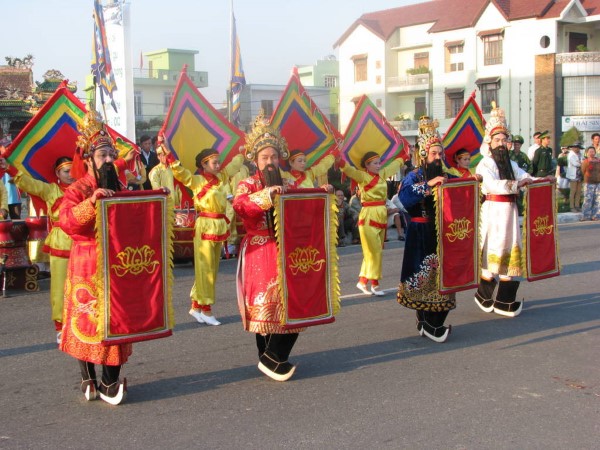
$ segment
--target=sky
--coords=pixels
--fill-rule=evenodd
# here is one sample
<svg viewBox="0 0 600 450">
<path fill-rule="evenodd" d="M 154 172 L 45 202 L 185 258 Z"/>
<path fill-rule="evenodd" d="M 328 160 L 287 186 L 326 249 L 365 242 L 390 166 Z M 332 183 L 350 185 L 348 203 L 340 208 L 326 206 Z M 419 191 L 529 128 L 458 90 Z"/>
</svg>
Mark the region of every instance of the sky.
<svg viewBox="0 0 600 450">
<path fill-rule="evenodd" d="M 333 45 L 361 14 L 422 2 L 418 0 L 234 0 L 233 4 L 244 69 L 247 83 L 286 85 L 294 65 L 311 65 L 328 55 L 338 55 Z M 200 53 L 195 58 L 196 70 L 208 72 L 209 87 L 202 89 L 203 95 L 212 103 L 218 106 L 225 100 L 229 80 L 230 26 L 231 0 L 129 0 L 131 14 L 131 45 L 133 67 L 139 68 L 140 53 L 169 48 L 196 50 Z M 78 97 L 84 97 L 82 90 L 90 67 L 93 26 L 93 0 L 20 0 L 3 2 L 3 22 L 0 28 L 0 64 L 5 64 L 5 56 L 22 58 L 28 54 L 34 55 L 34 81 L 43 81 L 42 75 L 49 69 L 59 69 L 67 79 L 78 82 Z"/>
</svg>

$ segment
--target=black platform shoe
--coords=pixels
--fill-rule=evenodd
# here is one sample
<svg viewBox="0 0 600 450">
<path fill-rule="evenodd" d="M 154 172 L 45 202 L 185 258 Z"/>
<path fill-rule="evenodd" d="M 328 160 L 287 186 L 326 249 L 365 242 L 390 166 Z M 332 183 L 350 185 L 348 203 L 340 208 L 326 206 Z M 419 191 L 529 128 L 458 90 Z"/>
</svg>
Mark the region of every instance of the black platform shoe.
<svg viewBox="0 0 600 450">
<path fill-rule="evenodd" d="M 286 381 L 290 379 L 294 373 L 296 367 L 287 361 L 278 361 L 274 355 L 271 352 L 267 351 L 260 356 L 258 365 L 258 369 L 266 375 L 276 381 Z"/>
<path fill-rule="evenodd" d="M 474 300 L 475 302 L 481 310 L 487 313 L 491 313 L 494 309 L 494 303 L 493 296 L 494 292 L 497 282 L 495 279 L 489 280 L 481 277 L 477 292 L 475 293 Z"/>
<path fill-rule="evenodd" d="M 516 301 L 516 296 L 520 281 L 510 281 L 500 281 L 497 295 L 493 310 L 496 314 L 508 317 L 516 317 L 522 312 L 523 302 Z"/>
</svg>

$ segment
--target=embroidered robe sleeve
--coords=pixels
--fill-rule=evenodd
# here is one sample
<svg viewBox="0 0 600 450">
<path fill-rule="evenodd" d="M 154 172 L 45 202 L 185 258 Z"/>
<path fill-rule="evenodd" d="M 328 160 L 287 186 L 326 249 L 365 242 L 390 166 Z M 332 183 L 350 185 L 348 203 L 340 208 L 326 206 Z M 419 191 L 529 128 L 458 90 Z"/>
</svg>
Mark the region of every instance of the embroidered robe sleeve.
<svg viewBox="0 0 600 450">
<path fill-rule="evenodd" d="M 253 179 L 248 179 L 240 182 L 236 191 L 235 197 L 233 201 L 233 207 L 236 213 L 243 218 L 256 218 L 260 217 L 273 206 L 270 194 L 269 188 L 257 189 Z"/>
<path fill-rule="evenodd" d="M 76 188 L 71 187 L 65 191 L 61 206 L 59 213 L 61 229 L 70 236 L 75 235 L 86 235 L 93 231 L 95 225 L 96 215 L 96 209 L 90 198 L 81 190 Z"/>
<path fill-rule="evenodd" d="M 419 171 L 411 171 L 403 180 L 399 195 L 399 200 L 405 208 L 409 208 L 422 201 L 425 197 L 431 193 L 431 190 L 427 184 L 422 178 Z"/>
</svg>

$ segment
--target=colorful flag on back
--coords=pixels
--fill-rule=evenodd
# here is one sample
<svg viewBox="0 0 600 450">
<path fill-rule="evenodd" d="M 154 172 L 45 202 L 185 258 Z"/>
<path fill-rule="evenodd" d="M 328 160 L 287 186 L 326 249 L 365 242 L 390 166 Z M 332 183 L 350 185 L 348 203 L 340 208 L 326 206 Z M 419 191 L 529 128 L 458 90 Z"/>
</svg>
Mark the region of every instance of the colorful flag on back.
<svg viewBox="0 0 600 450">
<path fill-rule="evenodd" d="M 99 0 L 94 0 L 94 31 L 91 70 L 95 80 L 95 84 L 99 86 L 102 104 L 104 104 L 104 92 L 111 98 L 111 104 L 117 113 L 117 109 L 113 97 L 113 93 L 117 88 L 113 73 L 109 50 L 106 35 L 104 18 L 102 6 Z"/>
<path fill-rule="evenodd" d="M 342 135 L 330 122 L 308 95 L 301 83 L 296 67 L 271 118 L 271 124 L 279 129 L 282 135 L 287 141 L 289 150 L 297 149 L 302 150 L 306 156 L 308 167 L 312 166 L 342 143 Z M 281 166 L 287 170 L 285 163 Z"/>
<path fill-rule="evenodd" d="M 55 161 L 62 156 L 72 158 L 75 152 L 78 133 L 77 124 L 82 123 L 86 112 L 85 107 L 66 86 L 66 81 L 63 81 L 55 92 L 22 130 L 7 149 L 5 156 L 9 163 L 19 170 L 36 179 L 48 183 L 55 183 L 57 179 L 54 169 Z M 114 140 L 116 149 L 119 150 L 124 147 L 134 148 L 136 145 L 110 127 L 107 129 Z M 36 211 L 41 208 L 36 202 Z M 45 209 L 44 204 L 41 209 Z"/>
<path fill-rule="evenodd" d="M 363 95 L 356 107 L 354 114 L 347 127 L 341 152 L 345 160 L 356 168 L 360 168 L 360 160 L 367 151 L 374 151 L 379 154 L 382 162 L 382 167 L 386 166 L 399 156 L 406 162 L 409 158 L 408 149 L 409 145 L 405 138 L 388 122 L 381 112 L 370 100 L 367 96 Z"/>
<path fill-rule="evenodd" d="M 245 76 L 242 65 L 241 55 L 239 41 L 237 36 L 235 18 L 232 9 L 231 24 L 231 79 L 230 83 L 231 97 L 231 103 L 230 107 L 231 115 L 231 121 L 235 126 L 239 126 L 240 120 L 240 96 L 243 88 L 246 84 Z"/>
<path fill-rule="evenodd" d="M 240 148 L 243 144 L 244 134 L 217 111 L 196 88 L 186 73 L 186 66 L 181 73 L 166 117 L 161 130 L 165 137 L 171 149 L 184 166 L 193 173 L 197 170 L 195 162 L 196 155 L 205 148 L 213 148 L 219 152 L 222 165 L 226 166 L 234 156 L 240 153 Z"/>
<path fill-rule="evenodd" d="M 445 153 L 446 163 L 453 167 L 457 167 L 453 156 L 460 149 L 467 149 L 471 155 L 471 167 L 475 167 L 481 159 L 480 148 L 485 132 L 485 122 L 480 108 L 475 99 L 475 90 L 470 96 L 442 139 Z"/>
</svg>

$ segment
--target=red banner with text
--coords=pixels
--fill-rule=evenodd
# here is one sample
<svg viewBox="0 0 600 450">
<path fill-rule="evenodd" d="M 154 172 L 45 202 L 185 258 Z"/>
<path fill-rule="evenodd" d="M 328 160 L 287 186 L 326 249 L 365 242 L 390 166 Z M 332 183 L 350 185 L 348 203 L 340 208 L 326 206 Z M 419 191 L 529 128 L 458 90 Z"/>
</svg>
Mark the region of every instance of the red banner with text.
<svg viewBox="0 0 600 450">
<path fill-rule="evenodd" d="M 322 324 L 335 321 L 334 316 L 339 308 L 339 287 L 336 244 L 337 236 L 337 217 L 334 197 L 320 189 L 295 190 L 279 196 L 275 202 L 275 213 L 279 255 L 279 277 L 284 309 L 284 324 L 288 329 Z"/>
<path fill-rule="evenodd" d="M 447 294 L 478 287 L 480 274 L 479 253 L 479 211 L 480 203 L 479 184 L 476 180 L 450 179 L 437 189 L 436 199 L 438 246 L 438 253 L 440 264 L 438 289 L 441 294 Z"/>
<path fill-rule="evenodd" d="M 98 273 L 104 275 L 104 282 L 100 281 L 98 300 L 101 304 L 98 309 L 101 314 L 99 322 L 103 332 L 103 344 L 110 345 L 118 343 L 142 341 L 169 336 L 174 325 L 171 300 L 172 280 L 172 241 L 173 207 L 172 202 L 162 191 L 122 192 L 113 197 L 101 199 L 97 205 Z"/>
<path fill-rule="evenodd" d="M 526 206 L 523 230 L 525 242 L 525 256 L 528 282 L 552 277 L 560 275 L 560 270 L 558 250 L 557 223 L 557 218 L 555 194 L 556 190 L 554 182 L 535 182 L 527 186 L 526 195 Z"/>
</svg>

